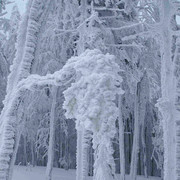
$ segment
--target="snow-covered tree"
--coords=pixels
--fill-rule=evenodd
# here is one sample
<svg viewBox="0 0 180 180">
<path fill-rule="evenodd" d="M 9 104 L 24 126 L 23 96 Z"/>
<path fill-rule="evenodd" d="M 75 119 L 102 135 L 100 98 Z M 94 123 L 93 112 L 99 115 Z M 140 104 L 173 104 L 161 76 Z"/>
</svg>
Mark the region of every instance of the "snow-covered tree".
<svg viewBox="0 0 180 180">
<path fill-rule="evenodd" d="M 37 36 L 40 30 L 40 26 L 43 21 L 45 17 L 44 15 L 48 7 L 48 3 L 46 2 L 39 1 L 33 0 L 35 1 L 29 1 L 27 8 L 27 12 L 20 26 L 20 30 L 17 41 L 17 50 L 13 65 L 11 68 L 11 72 L 8 78 L 7 93 L 4 103 L 4 107 L 1 113 L 1 122 L 0 127 L 1 131 L 0 138 L 0 175 L 1 179 L 12 179 L 12 172 L 19 141 L 20 136 L 17 128 L 20 121 L 16 120 L 18 106 L 22 99 L 16 99 L 16 95 L 14 96 L 15 91 L 16 93 L 16 86 L 19 81 L 23 78 L 27 77 L 30 72 L 32 62 L 34 58 L 35 46 L 37 42 Z"/>
<path fill-rule="evenodd" d="M 178 179 L 179 173 L 179 134 L 179 123 L 178 119 L 179 113 L 179 27 L 177 19 L 179 12 L 179 2 L 167 0 L 43 0 L 29 0 L 26 12 L 19 25 L 20 17 L 18 9 L 14 6 L 10 20 L 0 18 L 0 72 L 1 102 L 4 98 L 7 83 L 6 96 L 2 106 L 0 125 L 0 180 L 11 180 L 17 150 L 18 152 L 16 162 L 25 165 L 30 162 L 34 165 L 47 165 L 46 176 L 48 180 L 52 179 L 52 166 L 64 168 L 77 168 L 76 179 L 81 180 L 86 180 L 89 173 L 96 180 L 115 179 L 115 172 L 120 173 L 120 180 L 126 180 L 126 174 L 130 174 L 131 180 L 137 179 L 137 175 L 152 176 L 163 176 L 164 169 L 164 180 Z M 0 9 L 0 17 L 4 16 L 5 10 Z M 9 75 L 9 64 L 11 64 Z"/>
</svg>

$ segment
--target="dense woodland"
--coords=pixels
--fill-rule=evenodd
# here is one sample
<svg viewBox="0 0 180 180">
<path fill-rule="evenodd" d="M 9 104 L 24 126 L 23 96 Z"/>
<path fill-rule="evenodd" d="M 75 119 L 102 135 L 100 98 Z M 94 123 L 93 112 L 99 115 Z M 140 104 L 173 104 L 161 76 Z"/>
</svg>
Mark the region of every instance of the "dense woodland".
<svg viewBox="0 0 180 180">
<path fill-rule="evenodd" d="M 52 171 L 53 167 L 68 169 L 76 169 L 76 180 L 86 180 L 88 176 L 93 176 L 93 180 L 111 180 L 116 179 L 116 174 L 120 174 L 120 180 L 125 180 L 125 174 L 129 174 L 132 180 L 136 180 L 136 175 L 142 175 L 146 178 L 153 176 L 166 180 L 180 180 L 180 54 L 180 28 L 178 21 L 180 14 L 180 2 L 176 0 L 28 0 L 25 14 L 20 15 L 18 8 L 14 6 L 10 18 L 6 18 L 6 9 L 10 0 L 2 0 L 0 8 L 0 143 L 0 180 L 11 180 L 14 164 L 21 166 L 47 166 L 46 173 L 47 180 L 52 180 Z"/>
</svg>

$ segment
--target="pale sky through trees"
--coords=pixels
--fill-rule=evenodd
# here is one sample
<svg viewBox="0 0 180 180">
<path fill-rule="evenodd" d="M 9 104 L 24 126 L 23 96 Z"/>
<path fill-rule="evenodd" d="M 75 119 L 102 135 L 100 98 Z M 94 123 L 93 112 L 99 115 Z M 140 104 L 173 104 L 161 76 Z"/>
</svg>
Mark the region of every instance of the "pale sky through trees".
<svg viewBox="0 0 180 180">
<path fill-rule="evenodd" d="M 21 14 L 21 15 L 25 12 L 26 6 L 26 4 L 27 0 L 14 0 L 15 4 L 16 3 Z M 12 8 L 14 5 L 14 3 L 13 3 L 7 6 L 7 16 L 5 17 L 10 17 Z M 180 24 L 180 16 L 178 16 L 177 19 L 178 24 Z M 179 1 L 180 1 L 180 0 L 177 0 Z"/>
<path fill-rule="evenodd" d="M 25 12 L 26 6 L 26 4 L 27 0 L 14 0 L 15 3 L 16 3 L 21 14 L 21 15 Z M 13 2 L 12 4 L 11 4 L 6 7 L 7 13 L 7 17 L 10 17 L 12 8 L 15 4 Z"/>
</svg>

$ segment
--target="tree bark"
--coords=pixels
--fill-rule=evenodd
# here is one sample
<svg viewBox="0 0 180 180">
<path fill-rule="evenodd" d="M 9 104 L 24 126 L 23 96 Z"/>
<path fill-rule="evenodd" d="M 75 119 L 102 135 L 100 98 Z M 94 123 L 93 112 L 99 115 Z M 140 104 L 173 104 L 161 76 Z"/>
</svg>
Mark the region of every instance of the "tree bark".
<svg viewBox="0 0 180 180">
<path fill-rule="evenodd" d="M 147 179 L 148 176 L 147 171 L 147 163 L 146 150 L 145 135 L 145 129 L 144 120 L 143 120 L 141 128 L 141 135 L 142 147 L 143 151 L 142 152 L 143 160 L 142 164 L 143 164 L 144 175 Z"/>
<path fill-rule="evenodd" d="M 136 180 L 137 172 L 138 161 L 139 145 L 139 133 L 140 129 L 139 124 L 139 106 L 138 102 L 139 96 L 138 98 L 139 91 L 138 93 L 139 87 L 139 83 L 141 82 L 138 82 L 137 85 L 135 92 L 135 96 L 134 113 L 134 130 L 133 143 L 132 154 L 131 161 L 130 174 L 131 180 Z"/>
<path fill-rule="evenodd" d="M 168 0 L 163 0 L 162 3 L 162 14 L 163 12 L 161 30 L 162 45 L 161 54 L 162 52 L 161 74 L 161 84 L 162 98 L 158 100 L 158 107 L 161 113 L 162 117 L 164 146 L 164 180 L 176 179 L 179 180 L 176 176 L 176 146 L 175 148 L 176 143 L 175 142 L 176 132 L 175 117 L 174 118 L 175 112 L 175 98 L 174 96 L 175 92 L 174 92 L 176 88 L 175 87 L 173 71 L 172 53 L 172 38 L 171 31 L 172 9 L 171 2 Z"/>
<path fill-rule="evenodd" d="M 120 160 L 120 180 L 125 180 L 125 159 L 124 144 L 124 125 L 122 115 L 122 108 L 121 110 L 122 103 L 122 99 L 120 95 L 119 96 L 118 104 L 119 110 L 119 120 L 118 118 L 119 126 L 119 144 Z"/>
<path fill-rule="evenodd" d="M 88 160 L 88 151 L 91 137 L 91 133 L 88 131 L 83 129 L 81 130 L 77 130 L 77 165 L 76 176 L 76 180 L 86 180 L 88 175 L 88 165 L 89 167 Z"/>
<path fill-rule="evenodd" d="M 52 180 L 52 174 L 54 158 L 55 139 L 55 130 L 56 122 L 55 124 L 56 119 L 55 117 L 56 111 L 57 95 L 58 87 L 53 86 L 52 89 L 52 103 L 50 117 L 50 134 L 49 139 L 48 156 L 48 161 L 46 171 L 46 180 Z"/>
<path fill-rule="evenodd" d="M 12 156 L 12 158 L 10 164 L 10 168 L 9 175 L 8 179 L 11 180 L 12 178 L 13 172 L 13 168 L 15 163 L 17 151 L 18 151 L 18 147 L 20 139 L 21 133 L 20 132 L 16 132 L 15 135 L 15 145 L 14 150 Z"/>
<path fill-rule="evenodd" d="M 26 151 L 27 145 L 27 141 L 25 135 L 23 138 L 24 142 L 23 140 L 24 150 L 24 154 L 23 161 L 24 159 L 23 165 L 26 166 L 27 164 L 27 149 Z"/>
</svg>

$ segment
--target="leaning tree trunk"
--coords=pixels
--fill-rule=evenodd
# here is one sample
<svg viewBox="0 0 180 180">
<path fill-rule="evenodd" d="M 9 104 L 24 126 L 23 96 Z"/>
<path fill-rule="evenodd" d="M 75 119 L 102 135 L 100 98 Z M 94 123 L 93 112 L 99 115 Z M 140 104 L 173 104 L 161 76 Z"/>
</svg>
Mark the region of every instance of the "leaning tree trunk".
<svg viewBox="0 0 180 180">
<path fill-rule="evenodd" d="M 55 120 L 56 122 L 55 115 L 56 111 L 57 95 L 58 87 L 55 87 L 55 85 L 52 89 L 52 103 L 50 115 L 50 133 L 49 140 L 48 155 L 48 159 L 46 171 L 46 180 L 52 180 L 52 174 L 54 158 L 55 139 L 55 123 L 56 125 Z"/>
<path fill-rule="evenodd" d="M 7 93 L 4 103 L 4 107 L 1 113 L 0 120 L 1 118 L 0 131 L 0 173 L 0 180 L 12 180 L 12 174 L 17 148 L 19 143 L 18 136 L 17 131 L 18 133 L 18 128 L 17 123 L 19 122 L 16 116 L 17 111 L 20 104 L 22 100 L 22 92 L 17 93 L 17 85 L 22 79 L 27 77 L 30 73 L 32 63 L 34 60 L 34 55 L 36 50 L 36 46 L 38 39 L 38 34 L 40 30 L 41 24 L 44 20 L 44 16 L 47 11 L 49 7 L 50 0 L 46 1 L 38 0 L 31 0 L 28 7 L 27 14 L 24 19 L 20 27 L 16 49 L 17 47 L 16 57 L 13 64 L 11 72 L 8 78 Z"/>
<path fill-rule="evenodd" d="M 0 180 L 11 180 L 12 178 L 13 168 L 15 160 L 19 142 L 21 131 L 18 130 L 19 124 L 19 122 L 17 118 L 17 110 L 21 101 L 21 99 L 20 98 L 23 93 L 18 91 L 8 104 L 9 106 L 3 114 L 3 121 L 0 128 L 1 128 L 0 147 Z"/>
</svg>

